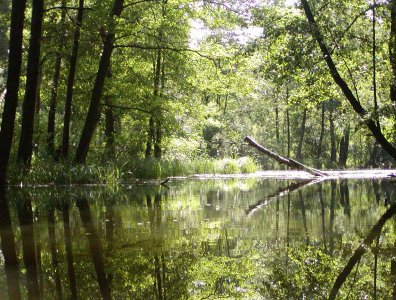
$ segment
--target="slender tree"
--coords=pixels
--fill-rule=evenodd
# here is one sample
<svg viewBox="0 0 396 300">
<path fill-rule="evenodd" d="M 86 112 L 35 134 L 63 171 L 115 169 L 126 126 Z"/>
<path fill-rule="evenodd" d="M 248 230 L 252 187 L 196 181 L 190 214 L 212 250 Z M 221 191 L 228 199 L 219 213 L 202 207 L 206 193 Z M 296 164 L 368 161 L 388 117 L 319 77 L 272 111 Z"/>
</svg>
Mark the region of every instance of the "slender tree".
<svg viewBox="0 0 396 300">
<path fill-rule="evenodd" d="M 301 126 L 299 130 L 299 140 L 298 145 L 297 152 L 296 156 L 297 160 L 301 160 L 302 150 L 304 139 L 306 127 L 307 111 L 306 107 L 303 112 L 302 120 L 301 122 Z"/>
<path fill-rule="evenodd" d="M 63 133 L 62 140 L 62 156 L 67 157 L 69 153 L 69 149 L 71 113 L 72 105 L 73 92 L 78 56 L 78 52 L 80 41 L 80 34 L 82 25 L 84 9 L 84 0 L 79 0 L 79 4 L 77 17 L 75 26 L 72 51 L 69 62 L 69 70 L 67 82 L 66 98 L 65 102 L 64 117 Z"/>
<path fill-rule="evenodd" d="M 61 15 L 60 23 L 59 24 L 60 28 L 60 32 L 58 48 L 56 54 L 52 84 L 51 89 L 51 94 L 49 102 L 48 122 L 47 127 L 47 151 L 49 155 L 54 155 L 55 147 L 54 136 L 55 138 L 55 116 L 57 103 L 59 82 L 60 77 L 62 60 L 61 47 L 64 37 L 64 24 L 66 15 L 66 11 L 67 10 L 63 9 Z M 62 6 L 66 6 L 66 1 L 62 0 Z"/>
<path fill-rule="evenodd" d="M 111 58 L 114 49 L 115 29 L 115 18 L 120 16 L 124 7 L 124 0 L 115 0 L 110 15 L 110 23 L 108 31 L 105 35 L 102 53 L 100 59 L 99 66 L 91 96 L 88 112 L 76 152 L 75 157 L 75 162 L 80 163 L 84 163 L 86 159 L 88 152 L 91 140 L 96 129 L 100 117 L 101 107 L 100 102 L 102 95 L 106 76 L 109 70 Z"/>
<path fill-rule="evenodd" d="M 17 157 L 17 161 L 23 164 L 27 168 L 29 168 L 31 160 L 33 148 L 33 134 L 35 110 L 37 95 L 37 88 L 39 83 L 40 53 L 42 29 L 42 24 L 44 8 L 43 0 L 33 0 L 30 41 L 29 46 L 27 69 L 27 75 L 25 93 L 23 104 L 22 117 L 22 124 Z"/>
<path fill-rule="evenodd" d="M 11 19 L 10 38 L 10 42 L 8 62 L 8 70 L 6 88 L 6 92 L 4 100 L 4 107 L 1 126 L 0 137 L 0 185 L 4 185 L 6 182 L 6 177 L 14 131 L 15 117 L 18 100 L 18 94 L 20 79 L 20 73 L 22 61 L 22 51 L 23 29 L 23 25 L 25 16 L 26 0 L 14 0 L 12 3 Z"/>
</svg>

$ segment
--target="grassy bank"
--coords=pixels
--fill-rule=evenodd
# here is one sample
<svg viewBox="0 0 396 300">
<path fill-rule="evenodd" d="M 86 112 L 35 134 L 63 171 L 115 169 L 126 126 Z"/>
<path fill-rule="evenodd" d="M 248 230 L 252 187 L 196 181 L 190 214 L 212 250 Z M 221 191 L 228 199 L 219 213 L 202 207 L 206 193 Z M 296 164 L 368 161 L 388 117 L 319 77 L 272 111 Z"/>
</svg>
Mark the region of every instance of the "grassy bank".
<svg viewBox="0 0 396 300">
<path fill-rule="evenodd" d="M 113 161 L 101 163 L 82 165 L 75 165 L 69 162 L 56 163 L 45 159 L 35 159 L 29 172 L 23 172 L 15 166 L 10 168 L 9 173 L 9 183 L 13 185 L 32 185 L 55 184 L 61 185 L 80 184 L 107 184 L 112 185 L 126 183 L 133 183 L 138 180 L 147 179 L 157 179 L 178 176 L 187 176 L 195 174 L 226 174 L 251 173 L 260 169 L 258 165 L 251 157 L 242 157 L 237 159 L 227 158 L 220 159 L 204 158 L 199 158 L 187 160 L 167 159 L 158 160 L 153 158 L 147 159 L 133 159 L 126 161 Z"/>
</svg>

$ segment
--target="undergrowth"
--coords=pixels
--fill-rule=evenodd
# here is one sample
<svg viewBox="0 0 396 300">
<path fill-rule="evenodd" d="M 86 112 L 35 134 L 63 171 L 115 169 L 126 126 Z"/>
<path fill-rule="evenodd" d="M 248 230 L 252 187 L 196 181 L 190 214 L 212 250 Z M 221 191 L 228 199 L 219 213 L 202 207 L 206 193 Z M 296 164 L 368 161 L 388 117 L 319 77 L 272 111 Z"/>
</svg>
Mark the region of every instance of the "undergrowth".
<svg viewBox="0 0 396 300">
<path fill-rule="evenodd" d="M 170 159 L 157 159 L 153 158 L 145 159 L 133 159 L 126 161 L 111 161 L 103 163 L 78 165 L 67 161 L 61 162 L 55 162 L 45 158 L 35 158 L 29 171 L 24 171 L 15 166 L 11 166 L 9 170 L 9 183 L 15 185 L 29 185 L 52 184 L 58 185 L 83 184 L 103 184 L 114 185 L 124 183 L 131 183 L 141 179 L 157 179 L 178 176 L 187 176 L 197 174 L 224 174 L 251 173 L 259 170 L 258 164 L 251 157 L 243 157 L 238 159 L 226 158 L 222 159 L 204 158 L 199 158 L 186 160 Z"/>
</svg>

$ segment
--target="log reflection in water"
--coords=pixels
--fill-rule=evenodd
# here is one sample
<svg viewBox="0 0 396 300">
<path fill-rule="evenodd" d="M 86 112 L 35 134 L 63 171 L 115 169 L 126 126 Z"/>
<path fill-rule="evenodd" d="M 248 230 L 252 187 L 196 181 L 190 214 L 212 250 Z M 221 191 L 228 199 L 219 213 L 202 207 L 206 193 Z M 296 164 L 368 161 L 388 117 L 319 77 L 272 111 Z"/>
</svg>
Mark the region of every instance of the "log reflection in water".
<svg viewBox="0 0 396 300">
<path fill-rule="evenodd" d="M 83 223 L 88 241 L 91 254 L 98 282 L 101 295 L 103 299 L 111 299 L 111 291 L 108 279 L 105 270 L 103 258 L 103 249 L 101 244 L 100 239 L 95 228 L 93 224 L 90 210 L 89 205 L 86 198 L 81 198 L 77 200 L 77 205 L 79 209 L 81 219 Z"/>
<path fill-rule="evenodd" d="M 31 199 L 27 196 L 20 199 L 20 204 L 18 210 L 18 217 L 20 225 L 23 251 L 23 259 L 26 270 L 27 285 L 28 291 L 28 299 L 31 300 L 36 299 L 40 299 L 40 289 L 38 277 L 37 263 L 36 258 L 37 258 L 36 253 L 35 237 L 33 227 L 33 212 L 32 210 Z"/>
<path fill-rule="evenodd" d="M 21 299 L 20 284 L 19 264 L 16 252 L 15 241 L 14 236 L 8 203 L 5 190 L 2 186 L 0 189 L 0 229 L 1 249 L 4 259 L 5 270 L 6 278 L 7 282 L 8 294 L 10 300 L 17 300 Z"/>
<path fill-rule="evenodd" d="M 251 216 L 254 212 L 267 204 L 267 202 L 273 199 L 277 199 L 286 195 L 287 195 L 292 192 L 300 190 L 302 188 L 311 184 L 315 184 L 321 181 L 321 180 L 303 180 L 298 182 L 292 183 L 290 184 L 285 187 L 281 187 L 279 188 L 273 193 L 261 200 L 252 205 L 249 206 L 246 210 L 246 215 Z"/>
</svg>

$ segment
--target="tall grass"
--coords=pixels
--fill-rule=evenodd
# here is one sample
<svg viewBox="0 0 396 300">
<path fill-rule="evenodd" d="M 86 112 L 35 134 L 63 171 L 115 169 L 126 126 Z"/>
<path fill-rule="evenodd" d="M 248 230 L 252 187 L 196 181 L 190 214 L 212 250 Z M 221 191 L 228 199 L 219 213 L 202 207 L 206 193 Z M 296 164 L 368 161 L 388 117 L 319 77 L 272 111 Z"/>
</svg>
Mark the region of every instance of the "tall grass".
<svg viewBox="0 0 396 300">
<path fill-rule="evenodd" d="M 134 182 L 139 179 L 155 179 L 178 176 L 187 176 L 195 174 L 222 174 L 251 173 L 257 171 L 259 168 L 256 162 L 252 159 L 248 157 L 243 157 L 238 159 L 226 158 L 219 160 L 220 159 L 206 158 L 200 158 L 180 160 L 167 158 L 159 160 L 154 158 L 146 159 L 132 159 L 123 162 L 119 161 L 112 161 L 104 163 L 81 165 L 76 165 L 69 162 L 54 162 L 45 158 L 39 159 L 35 159 L 30 170 L 26 172 L 14 166 L 10 168 L 9 175 L 10 184 L 36 185 L 45 184 L 61 185 L 82 184 L 101 184 L 114 185 Z"/>
</svg>

